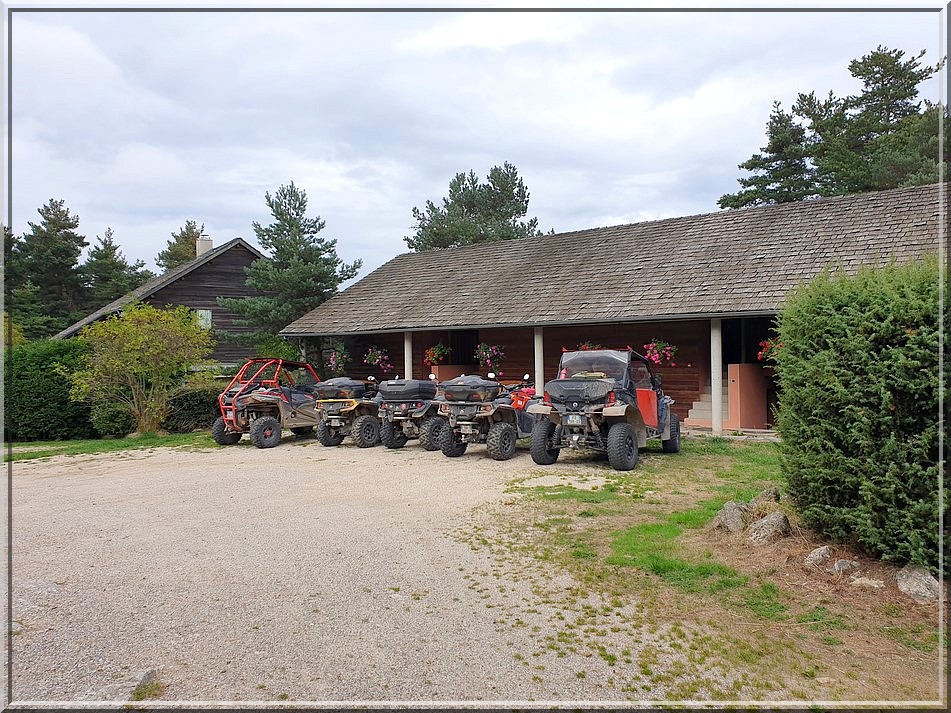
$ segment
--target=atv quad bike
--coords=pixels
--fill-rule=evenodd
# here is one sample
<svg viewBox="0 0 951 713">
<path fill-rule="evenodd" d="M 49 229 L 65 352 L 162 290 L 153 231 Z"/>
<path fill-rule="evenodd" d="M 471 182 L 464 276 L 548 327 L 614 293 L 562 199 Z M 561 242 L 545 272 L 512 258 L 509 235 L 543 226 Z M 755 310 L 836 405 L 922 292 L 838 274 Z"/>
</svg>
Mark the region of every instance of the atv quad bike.
<svg viewBox="0 0 951 713">
<path fill-rule="evenodd" d="M 536 464 L 549 465 L 556 461 L 562 448 L 581 448 L 606 453 L 611 467 L 622 472 L 636 467 L 639 449 L 650 438 L 660 437 L 664 453 L 677 453 L 680 449 L 679 417 L 669 409 L 674 400 L 664 394 L 660 387 L 660 377 L 652 373 L 647 359 L 631 349 L 567 351 L 562 354 L 558 378 L 545 384 L 544 402 L 529 406 L 529 413 L 539 416 L 532 433 L 531 454 Z"/>
<path fill-rule="evenodd" d="M 403 447 L 410 438 L 418 437 L 420 445 L 427 451 L 440 449 L 443 429 L 448 425 L 448 421 L 437 413 L 442 397 L 437 395 L 437 386 L 433 380 L 394 379 L 380 382 L 379 390 L 382 400 L 379 407 L 380 433 L 380 440 L 386 448 L 395 449 Z"/>
<path fill-rule="evenodd" d="M 304 435 L 313 431 L 319 420 L 316 408 L 317 398 L 313 390 L 320 380 L 310 364 L 275 358 L 255 358 L 246 362 L 218 398 L 221 415 L 215 420 L 211 431 L 213 439 L 221 445 L 232 445 L 238 442 L 244 433 L 248 433 L 253 444 L 259 448 L 275 447 L 280 441 L 282 428 L 286 428 L 296 435 Z"/>
<path fill-rule="evenodd" d="M 380 398 L 374 376 L 365 381 L 344 376 L 330 379 L 320 383 L 314 388 L 318 396 L 317 409 L 319 420 L 316 429 L 317 438 L 323 446 L 338 446 L 348 434 L 355 444 L 362 448 L 371 447 L 379 443 L 380 433 L 380 425 L 378 414 Z"/>
<path fill-rule="evenodd" d="M 494 379 L 494 375 L 490 371 L 488 380 L 476 375 L 458 377 L 441 383 L 445 400 L 439 407 L 439 414 L 448 420 L 448 426 L 442 434 L 441 451 L 448 457 L 459 457 L 466 451 L 468 444 L 485 442 L 488 455 L 495 460 L 506 460 L 514 457 L 517 439 L 530 436 L 533 431 L 533 419 L 525 410 L 526 406 L 536 402 L 534 390 L 526 373 L 522 383 L 507 388 Z"/>
</svg>

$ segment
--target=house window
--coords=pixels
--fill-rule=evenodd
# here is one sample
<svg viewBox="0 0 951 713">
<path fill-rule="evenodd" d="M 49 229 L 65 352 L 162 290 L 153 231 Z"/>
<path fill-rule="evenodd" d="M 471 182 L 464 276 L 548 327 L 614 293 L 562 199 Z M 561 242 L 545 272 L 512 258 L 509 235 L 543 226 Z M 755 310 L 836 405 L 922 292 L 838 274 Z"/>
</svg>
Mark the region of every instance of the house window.
<svg viewBox="0 0 951 713">
<path fill-rule="evenodd" d="M 202 328 L 207 329 L 212 329 L 212 314 L 211 310 L 199 309 L 196 312 L 198 325 Z"/>
</svg>

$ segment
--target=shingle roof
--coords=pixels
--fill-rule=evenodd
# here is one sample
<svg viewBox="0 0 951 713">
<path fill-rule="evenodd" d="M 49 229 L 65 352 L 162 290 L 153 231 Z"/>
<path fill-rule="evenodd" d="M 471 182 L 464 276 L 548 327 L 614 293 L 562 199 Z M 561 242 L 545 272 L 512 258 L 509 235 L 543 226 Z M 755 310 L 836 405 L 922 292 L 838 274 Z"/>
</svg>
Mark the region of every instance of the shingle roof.
<svg viewBox="0 0 951 713">
<path fill-rule="evenodd" d="M 939 185 L 925 186 L 721 212 L 400 255 L 282 330 L 285 336 L 307 336 L 448 328 L 570 324 L 578 322 L 622 322 L 777 313 L 788 290 L 832 264 L 852 273 L 861 265 L 881 265 L 894 258 L 902 263 L 939 250 Z"/>
<path fill-rule="evenodd" d="M 118 312 L 123 306 L 134 300 L 143 300 L 219 256 L 240 245 L 260 258 L 267 257 L 240 237 L 211 249 L 191 261 L 175 267 L 156 277 L 144 283 L 137 288 L 99 309 L 52 337 L 54 339 L 61 339 L 73 336 L 86 326 L 112 313 Z"/>
</svg>

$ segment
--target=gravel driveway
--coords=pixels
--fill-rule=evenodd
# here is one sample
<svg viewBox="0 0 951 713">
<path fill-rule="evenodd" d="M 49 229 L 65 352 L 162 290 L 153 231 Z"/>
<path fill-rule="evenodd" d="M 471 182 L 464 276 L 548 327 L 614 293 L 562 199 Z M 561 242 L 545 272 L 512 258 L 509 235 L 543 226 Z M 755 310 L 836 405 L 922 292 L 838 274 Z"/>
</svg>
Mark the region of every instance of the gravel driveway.
<svg viewBox="0 0 951 713">
<path fill-rule="evenodd" d="M 623 699 L 624 694 L 603 687 L 597 676 L 578 677 L 574 657 L 546 657 L 542 667 L 529 657 L 550 614 L 534 579 L 506 576 L 485 549 L 474 548 L 457 532 L 470 525 L 481 504 L 505 502 L 505 482 L 531 474 L 535 467 L 524 449 L 508 462 L 491 461 L 479 445 L 455 460 L 411 444 L 400 450 L 321 447 L 317 442 L 285 440 L 278 448 L 262 451 L 246 445 L 207 451 L 162 449 L 16 463 L 13 472 L 13 701 L 126 701 L 138 680 L 150 670 L 166 686 L 162 701 L 335 701 L 339 702 L 518 701 Z M 504 608 L 516 603 L 526 621 L 514 626 Z"/>
</svg>

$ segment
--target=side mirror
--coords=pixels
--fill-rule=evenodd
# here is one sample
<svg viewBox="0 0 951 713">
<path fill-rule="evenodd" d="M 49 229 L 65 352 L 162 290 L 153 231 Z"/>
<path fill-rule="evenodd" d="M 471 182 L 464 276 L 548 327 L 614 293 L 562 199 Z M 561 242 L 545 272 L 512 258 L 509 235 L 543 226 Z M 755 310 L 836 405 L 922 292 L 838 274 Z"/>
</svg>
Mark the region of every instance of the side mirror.
<svg viewBox="0 0 951 713">
<path fill-rule="evenodd" d="M 524 373 L 523 380 L 525 381 L 529 381 L 530 379 L 530 374 L 526 373 L 525 375 Z"/>
<path fill-rule="evenodd" d="M 376 382 L 376 378 L 372 375 L 369 375 L 367 378 L 368 381 Z"/>
<path fill-rule="evenodd" d="M 431 380 L 435 381 L 436 377 L 435 374 L 431 373 L 430 373 L 428 378 Z"/>
<path fill-rule="evenodd" d="M 487 373 L 487 378 L 491 379 L 495 379 L 496 375 L 495 373 L 490 371 L 490 372 Z"/>
</svg>

